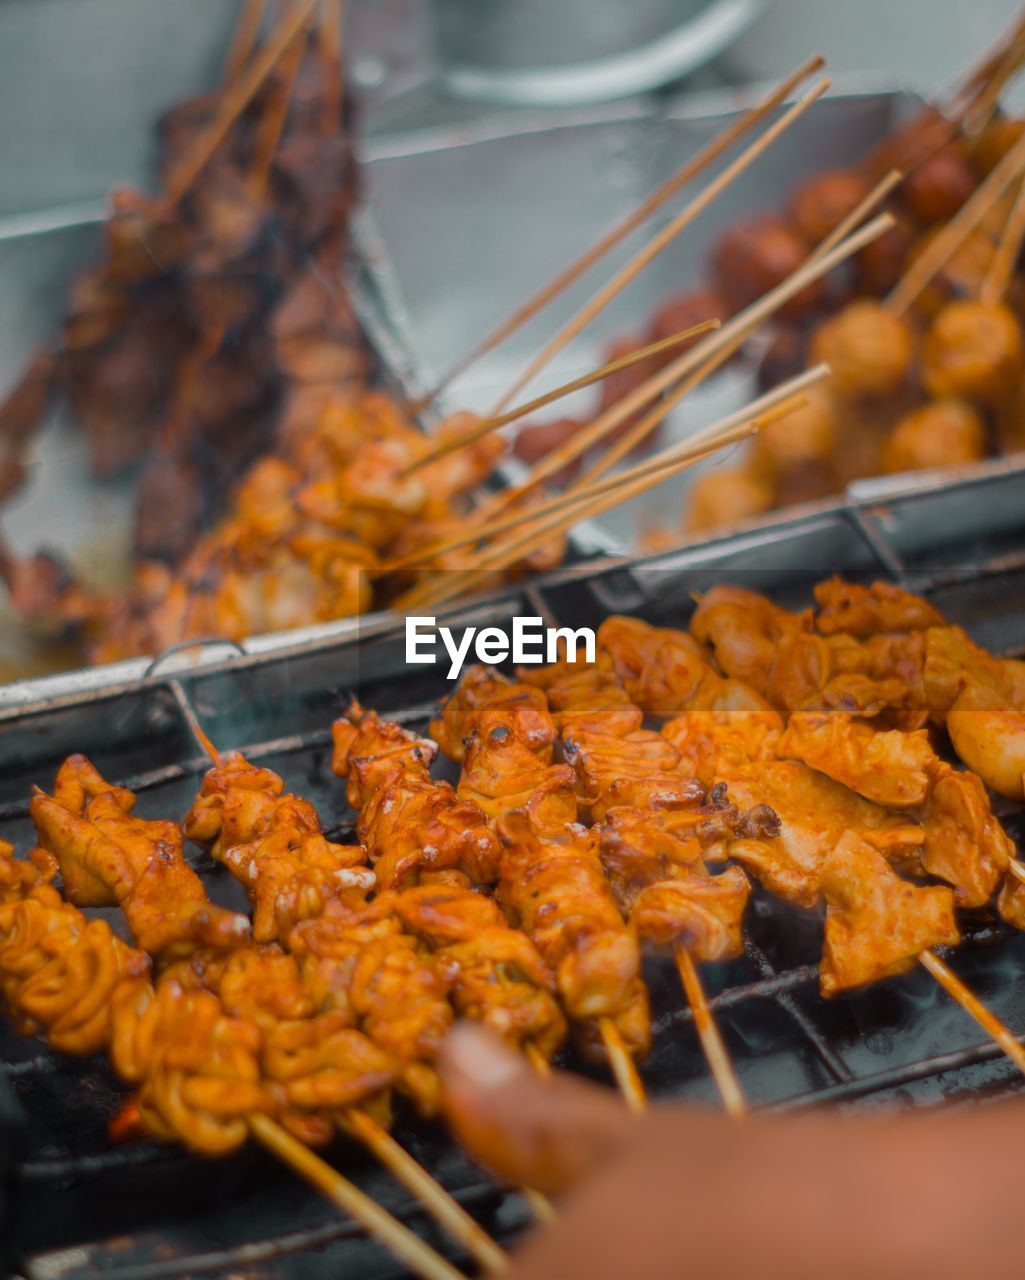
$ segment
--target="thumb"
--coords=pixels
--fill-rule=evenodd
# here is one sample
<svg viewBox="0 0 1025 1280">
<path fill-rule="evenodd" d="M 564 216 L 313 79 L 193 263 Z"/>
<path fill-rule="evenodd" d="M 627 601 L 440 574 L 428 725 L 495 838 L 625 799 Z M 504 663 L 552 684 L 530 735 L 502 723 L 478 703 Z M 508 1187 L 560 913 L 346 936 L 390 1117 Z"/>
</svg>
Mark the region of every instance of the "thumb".
<svg viewBox="0 0 1025 1280">
<path fill-rule="evenodd" d="M 460 1023 L 444 1039 L 438 1062 L 442 1085 L 442 1107 L 462 1146 L 502 1178 L 549 1193 L 561 1192 L 602 1161 L 610 1150 L 634 1130 L 636 1120 L 611 1092 L 561 1072 L 544 1079 L 532 1070 L 524 1058 L 504 1044 L 494 1033 L 472 1023 Z"/>
</svg>

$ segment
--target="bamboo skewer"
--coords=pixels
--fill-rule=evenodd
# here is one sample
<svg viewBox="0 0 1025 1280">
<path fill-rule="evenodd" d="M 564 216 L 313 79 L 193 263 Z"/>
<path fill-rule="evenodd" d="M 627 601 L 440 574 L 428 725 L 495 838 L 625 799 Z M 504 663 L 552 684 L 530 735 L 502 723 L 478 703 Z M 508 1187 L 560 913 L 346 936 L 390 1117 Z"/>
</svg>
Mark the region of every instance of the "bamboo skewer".
<svg viewBox="0 0 1025 1280">
<path fill-rule="evenodd" d="M 226 61 L 222 79 L 226 87 L 232 85 L 238 77 L 250 57 L 257 38 L 266 0 L 243 0 Z"/>
<path fill-rule="evenodd" d="M 490 538 L 522 524 L 536 521 L 560 510 L 585 504 L 602 494 L 629 487 L 642 480 L 651 477 L 653 487 L 722 444 L 735 443 L 749 434 L 753 418 L 757 417 L 759 429 L 798 407 L 802 392 L 828 375 L 827 367 L 821 364 L 779 386 L 741 409 L 679 444 L 671 446 L 652 457 L 613 477 L 552 498 L 541 508 L 515 511 L 490 523 L 479 530 L 474 529 L 409 559 L 406 564 L 456 549 L 485 537 Z"/>
<path fill-rule="evenodd" d="M 169 181 L 167 195 L 172 205 L 179 201 L 212 157 L 238 118 L 258 91 L 274 67 L 309 21 L 319 0 L 297 0 L 297 4 L 286 13 L 273 36 L 241 75 L 226 91 L 216 116 L 193 145 Z"/>
<path fill-rule="evenodd" d="M 608 1016 L 599 1019 L 599 1029 L 612 1071 L 627 1107 L 636 1114 L 644 1114 L 648 1109 L 647 1095 L 633 1059 L 630 1054 L 614 1021 Z"/>
<path fill-rule="evenodd" d="M 719 328 L 721 323 L 718 319 L 710 318 L 608 362 L 594 370 L 501 414 L 482 419 L 466 431 L 443 442 L 399 472 L 399 477 L 405 477 L 449 454 L 565 396 L 676 347 L 687 341 Z"/>
<path fill-rule="evenodd" d="M 705 340 L 626 397 L 563 447 L 546 456 L 524 484 L 500 496 L 487 515 L 492 516 L 494 509 L 505 510 L 544 479 L 615 428 L 685 372 L 708 366 L 713 357 L 722 360 L 725 349 L 736 349 L 743 337 L 803 288 L 864 247 L 894 224 L 891 216 L 883 213 L 823 256 L 810 259 L 787 279 Z M 567 527 L 586 512 L 579 509 L 574 516 L 542 523 L 536 535 L 526 534 L 511 545 L 489 551 L 470 572 L 453 574 L 449 581 L 435 587 L 429 582 L 420 583 L 397 602 L 400 608 L 448 599 L 478 585 L 488 572 L 511 564 L 544 541 L 544 535 Z M 626 440 L 630 449 L 646 436 L 676 401 L 695 385 L 693 379 L 657 406 L 611 452 L 614 457 Z M 618 489 L 611 499 L 601 499 L 587 515 L 595 514 L 624 500 L 626 495 Z M 588 481 L 608 468 L 604 458 L 588 475 Z"/>
<path fill-rule="evenodd" d="M 489 1272 L 499 1275 L 509 1268 L 506 1254 L 447 1191 L 381 1126 L 368 1114 L 352 1106 L 340 1114 L 340 1120 L 346 1130 L 365 1145 L 396 1178 L 452 1236 Z M 223 763 L 220 752 L 203 729 L 191 708 L 185 702 L 183 710 L 190 729 L 216 767 Z M 351 1190 L 360 1196 L 364 1194 L 352 1185 Z M 335 1172 L 325 1165 L 330 1174 Z"/>
<path fill-rule="evenodd" d="M 1025 234 L 1025 180 L 1023 180 L 1013 203 L 996 251 L 979 292 L 979 301 L 994 306 L 1001 302 L 1008 290 Z"/>
<path fill-rule="evenodd" d="M 723 363 L 760 324 L 808 285 L 863 248 L 893 225 L 892 216 L 883 213 L 825 254 L 806 262 L 786 280 L 767 293 L 689 351 L 627 395 L 564 445 L 552 451 L 541 460 L 523 483 L 498 495 L 485 509 L 488 520 L 513 504 L 578 457 L 585 453 L 683 377 L 707 367 L 705 376 Z M 644 437 L 637 427 L 629 433 L 630 450 Z M 688 384 L 688 391 L 698 384 L 700 378 Z"/>
<path fill-rule="evenodd" d="M 919 954 L 919 961 L 965 1012 L 969 1014 L 996 1043 L 1020 1071 L 1025 1075 L 1025 1048 L 1004 1023 L 986 1008 L 977 997 L 932 950 L 928 949 Z"/>
<path fill-rule="evenodd" d="M 563 269 L 457 361 L 431 390 L 416 403 L 417 411 L 432 402 L 449 384 L 479 358 L 496 347 L 546 306 L 640 225 L 669 198 L 698 176 L 785 100 L 804 81 L 824 66 L 822 57 L 817 54 L 788 76 L 759 103 L 721 133 L 652 193 L 636 208 Z"/>
<path fill-rule="evenodd" d="M 351 1107 L 342 1114 L 342 1124 L 378 1158 L 381 1162 L 430 1212 L 437 1222 L 462 1244 L 489 1273 L 500 1275 L 508 1270 L 509 1260 L 507 1255 L 475 1220 L 401 1145 L 387 1130 L 365 1112 Z"/>
<path fill-rule="evenodd" d="M 563 495 L 541 509 L 522 513 L 521 520 L 528 525 L 527 531 L 512 543 L 502 543 L 486 552 L 475 567 L 452 574 L 440 583 L 421 584 L 421 590 L 409 593 L 403 601 L 408 606 L 439 602 L 478 586 L 493 572 L 506 567 L 582 518 L 589 518 L 643 493 L 680 471 L 726 447 L 739 443 L 753 434 L 762 426 L 796 407 L 802 397 L 793 395 L 790 383 L 769 393 L 767 399 L 790 401 L 752 420 L 750 406 L 702 433 L 703 437 L 672 448 L 669 463 L 661 458 L 651 459 L 627 475 L 614 477 L 585 492 Z M 824 365 L 794 380 L 805 382 L 825 375 Z M 729 429 L 723 429 L 730 421 L 738 424 Z M 553 506 L 563 514 L 549 514 Z"/>
<path fill-rule="evenodd" d="M 462 1274 L 386 1210 L 269 1117 L 257 1114 L 249 1119 L 250 1131 L 259 1142 L 354 1219 L 424 1280 L 465 1280 Z"/>
<path fill-rule="evenodd" d="M 886 307 L 897 316 L 906 311 L 1010 185 L 1025 172 L 1025 135 L 1007 153 L 986 179 L 911 266 L 886 299 Z"/>
<path fill-rule="evenodd" d="M 598 292 L 534 357 L 495 406 L 493 413 L 500 413 L 523 388 L 561 351 L 687 227 L 703 212 L 826 92 L 831 82 L 824 76 L 814 85 L 698 195 L 691 201 L 620 270 Z"/>
<path fill-rule="evenodd" d="M 681 378 L 704 369 L 709 373 L 717 367 L 712 361 L 727 352 L 731 355 L 748 335 L 808 285 L 833 269 L 891 227 L 894 219 L 884 213 L 822 256 L 806 262 L 786 280 L 745 309 L 694 348 L 615 405 L 584 432 L 579 433 L 561 450 L 554 450 L 542 460 L 525 483 L 509 494 L 499 495 L 503 502 L 530 490 L 598 442 Z M 630 439 L 629 449 L 633 449 L 643 437 L 637 427 L 621 440 Z M 693 390 L 697 380 L 687 387 Z"/>
<path fill-rule="evenodd" d="M 269 180 L 275 154 L 286 122 L 292 90 L 299 73 L 306 48 L 307 36 L 305 31 L 300 31 L 282 57 L 281 80 L 259 126 L 254 144 L 254 157 L 247 181 L 250 192 L 258 199 L 262 197 Z"/>
<path fill-rule="evenodd" d="M 1009 860 L 1009 870 L 1021 883 L 1025 884 L 1025 865 L 1017 858 Z"/>
<path fill-rule="evenodd" d="M 747 1106 L 731 1060 L 709 1006 L 693 959 L 685 946 L 679 943 L 674 949 L 674 956 L 685 993 L 693 1014 L 695 1027 L 707 1062 L 726 1111 L 732 1118 L 740 1118 L 747 1114 Z"/>
</svg>

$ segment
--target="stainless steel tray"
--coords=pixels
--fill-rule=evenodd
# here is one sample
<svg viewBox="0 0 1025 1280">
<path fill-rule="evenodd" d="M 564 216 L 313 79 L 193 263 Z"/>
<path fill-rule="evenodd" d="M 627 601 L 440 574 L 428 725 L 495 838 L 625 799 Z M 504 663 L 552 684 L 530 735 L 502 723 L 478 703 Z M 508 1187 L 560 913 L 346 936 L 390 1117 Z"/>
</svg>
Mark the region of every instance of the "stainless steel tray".
<svg viewBox="0 0 1025 1280">
<path fill-rule="evenodd" d="M 469 128 L 412 134 L 369 144 L 365 168 L 370 200 L 360 228 L 380 321 L 394 332 L 394 369 L 406 387 L 427 387 L 477 339 L 717 133 L 742 106 L 737 93 L 717 92 L 693 96 L 660 108 L 648 105 L 578 114 L 557 126 L 544 114 L 509 129 L 494 119 Z M 705 258 L 719 228 L 760 208 L 779 207 L 799 180 L 825 167 L 853 162 L 922 102 L 911 90 L 860 78 L 844 80 L 660 256 L 539 379 L 536 390 L 556 385 L 599 363 L 609 338 L 640 330 L 659 301 L 699 280 Z M 542 342 L 661 224 L 657 220 L 634 236 L 495 352 L 479 360 L 446 394 L 440 408 L 488 409 Z M 737 361 L 687 400 L 670 420 L 667 436 L 679 438 L 744 404 L 756 391 L 753 365 Z M 685 490 L 699 471 L 694 470 L 594 522 L 620 552 L 630 548 L 637 529 L 656 522 L 676 527 Z M 900 477 L 899 487 L 935 489 L 938 476 Z M 974 468 L 944 473 L 939 482 L 977 474 Z M 998 468 L 1025 474 L 1025 464 L 999 464 Z M 592 405 L 592 392 L 583 392 L 579 406 Z"/>
</svg>

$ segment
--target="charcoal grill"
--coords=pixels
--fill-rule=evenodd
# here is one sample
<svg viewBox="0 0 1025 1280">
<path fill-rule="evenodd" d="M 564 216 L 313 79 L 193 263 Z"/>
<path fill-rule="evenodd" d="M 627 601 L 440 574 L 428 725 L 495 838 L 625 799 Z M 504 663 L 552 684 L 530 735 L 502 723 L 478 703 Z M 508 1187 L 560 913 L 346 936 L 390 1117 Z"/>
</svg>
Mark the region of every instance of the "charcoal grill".
<svg viewBox="0 0 1025 1280">
<path fill-rule="evenodd" d="M 68 1060 L 1 1028 L 0 1075 L 28 1120 L 25 1146 L 14 1171 L 7 1241 L 16 1254 L 15 1272 L 31 1280 L 83 1280 L 98 1273 L 121 1280 L 189 1276 L 312 1277 L 330 1273 L 375 1278 L 402 1274 L 378 1246 L 260 1151 L 249 1148 L 216 1163 L 146 1142 L 113 1147 L 105 1134 L 120 1092 L 102 1065 Z M 442 668 L 406 668 L 400 625 L 376 620 L 356 635 L 322 637 L 263 655 L 212 656 L 208 665 L 182 670 L 158 662 L 144 677 L 37 697 L 38 683 L 0 710 L 0 835 L 25 850 L 32 838 L 26 803 L 30 782 L 48 783 L 67 752 L 87 751 L 107 776 L 137 791 L 142 815 L 183 815 L 208 764 L 194 731 L 198 721 L 221 749 L 235 748 L 282 773 L 288 786 L 313 800 L 335 840 L 354 839 L 340 784 L 330 773 L 329 723 L 351 694 L 421 732 L 448 686 Z M 1003 488 L 988 480 L 983 495 L 949 488 L 840 511 L 828 510 L 662 556 L 567 569 L 544 582 L 448 611 L 447 625 L 504 625 L 516 614 L 542 614 L 556 624 L 595 625 L 611 611 L 630 612 L 660 624 L 685 625 L 694 590 L 726 578 L 758 588 L 791 605 L 807 602 L 811 583 L 830 572 L 894 580 L 923 593 L 982 643 L 1004 655 L 1025 651 L 1025 562 L 1021 492 L 1012 473 Z M 994 1044 L 921 971 L 826 1004 L 816 993 L 821 922 L 756 892 L 749 912 L 747 949 L 738 961 L 702 972 L 708 993 L 746 1096 L 759 1109 L 794 1110 L 827 1102 L 849 1106 L 957 1104 L 1001 1098 L 1025 1084 Z M 652 1096 L 715 1105 L 716 1099 L 672 962 L 652 957 L 647 962 L 656 1038 L 642 1075 Z M 498 1240 L 511 1241 L 529 1221 L 521 1197 L 486 1177 L 435 1127 L 398 1113 L 396 1133 Z M 1025 936 L 981 915 L 967 924 L 965 944 L 950 957 L 955 969 L 1010 1028 L 1025 1032 Z M 344 1172 L 444 1252 L 452 1246 L 363 1151 L 341 1140 L 325 1154 Z M 191 851 L 212 896 L 226 905 L 245 906 L 239 887 L 220 867 Z M 1001 815 L 1025 852 L 1025 817 L 1007 805 Z M 587 1071 L 570 1055 L 562 1065 Z"/>
</svg>

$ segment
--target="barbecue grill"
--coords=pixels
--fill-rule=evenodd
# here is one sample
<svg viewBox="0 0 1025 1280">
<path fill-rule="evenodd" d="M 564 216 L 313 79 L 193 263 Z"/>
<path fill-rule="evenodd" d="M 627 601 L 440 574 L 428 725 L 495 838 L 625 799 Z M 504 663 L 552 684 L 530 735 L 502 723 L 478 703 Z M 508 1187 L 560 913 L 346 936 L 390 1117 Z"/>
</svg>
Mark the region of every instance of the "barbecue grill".
<svg viewBox="0 0 1025 1280">
<path fill-rule="evenodd" d="M 310 1190 L 252 1146 L 222 1161 L 206 1161 L 143 1140 L 115 1147 L 106 1134 L 121 1093 L 103 1064 L 71 1061 L 4 1028 L 0 1033 L 0 1075 L 18 1106 L 0 1105 L 0 1189 L 19 1110 L 26 1116 L 25 1146 L 12 1162 L 10 1214 L 0 1217 L 16 1273 L 34 1280 L 74 1280 L 101 1272 L 121 1280 L 151 1280 L 179 1274 L 307 1277 L 334 1272 L 372 1278 L 403 1274 L 385 1252 Z M 261 655 L 211 651 L 209 663 L 184 669 L 159 661 L 144 675 L 40 697 L 41 681 L 11 691 L 22 699 L 0 709 L 0 835 L 25 850 L 32 839 L 26 801 L 31 782 L 48 783 L 65 754 L 84 750 L 106 776 L 137 791 L 141 816 L 182 816 L 208 763 L 194 729 L 200 724 L 221 749 L 242 748 L 249 759 L 269 766 L 318 807 L 332 840 L 354 840 L 341 783 L 331 774 L 329 724 L 351 695 L 422 733 L 448 685 L 442 667 L 407 667 L 400 624 L 376 619 L 355 634 L 322 636 Z M 508 625 L 513 615 L 540 614 L 555 625 L 594 625 L 611 612 L 629 612 L 659 624 L 684 625 L 692 606 L 690 592 L 726 578 L 763 590 L 785 605 L 806 604 L 812 582 L 835 570 L 859 578 L 885 577 L 924 594 L 976 639 L 1002 655 L 1025 651 L 1025 555 L 1013 550 L 1022 522 L 1020 480 L 1012 469 L 936 489 L 779 520 L 767 527 L 656 557 L 566 568 L 548 579 L 454 609 L 438 620 L 450 626 Z M 732 964 L 705 968 L 703 979 L 745 1095 L 756 1108 L 797 1109 L 820 1104 L 921 1106 L 987 1100 L 1021 1090 L 1023 1080 L 996 1046 L 920 972 L 826 1003 L 816 992 L 820 923 L 756 891 L 748 915 L 746 953 Z M 718 1104 L 671 959 L 649 958 L 646 973 L 653 997 L 654 1049 L 641 1070 L 651 1096 Z M 467 1160 L 442 1129 L 399 1111 L 395 1131 L 403 1143 L 501 1242 L 512 1240 L 530 1220 L 521 1196 L 491 1180 Z M 1025 936 L 983 917 L 970 921 L 950 964 L 1013 1030 L 1025 1030 L 1025 991 L 1016 977 L 1025 961 Z M 461 1266 L 469 1263 L 362 1149 L 340 1139 L 326 1155 L 352 1179 Z M 226 871 L 193 850 L 191 855 L 214 900 L 244 910 L 242 891 Z M 1001 816 L 1019 847 L 1025 851 L 1025 817 L 1006 803 Z M 570 1053 L 561 1065 L 595 1075 Z M 101 912 L 122 929 L 119 911 Z"/>
</svg>

